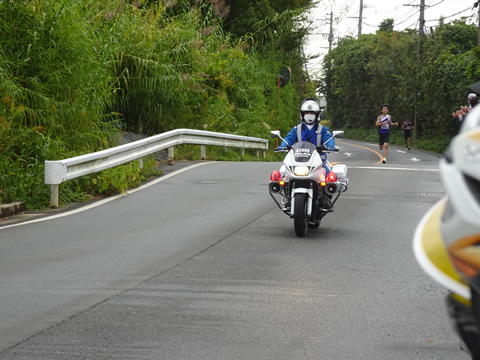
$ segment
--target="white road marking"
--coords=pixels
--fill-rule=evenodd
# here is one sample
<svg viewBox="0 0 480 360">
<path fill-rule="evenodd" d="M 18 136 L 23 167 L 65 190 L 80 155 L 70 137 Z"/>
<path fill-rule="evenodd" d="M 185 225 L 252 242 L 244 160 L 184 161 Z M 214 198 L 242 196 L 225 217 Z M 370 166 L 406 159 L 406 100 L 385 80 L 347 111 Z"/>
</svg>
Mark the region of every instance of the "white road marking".
<svg viewBox="0 0 480 360">
<path fill-rule="evenodd" d="M 429 172 L 438 172 L 441 170 L 437 168 L 429 169 L 422 168 L 424 169 L 416 168 L 402 168 L 388 167 L 380 166 L 376 167 L 368 166 L 347 166 L 348 169 L 362 169 L 383 170 L 393 170 L 408 171 Z"/>
<path fill-rule="evenodd" d="M 404 153 L 405 155 L 406 151 L 399 150 L 395 150 L 400 153 Z"/>
<path fill-rule="evenodd" d="M 417 162 L 421 161 L 421 159 L 418 159 L 414 157 L 413 158 L 409 160 Z"/>
<path fill-rule="evenodd" d="M 353 154 L 347 152 L 343 154 L 347 156 L 349 157 Z"/>
</svg>

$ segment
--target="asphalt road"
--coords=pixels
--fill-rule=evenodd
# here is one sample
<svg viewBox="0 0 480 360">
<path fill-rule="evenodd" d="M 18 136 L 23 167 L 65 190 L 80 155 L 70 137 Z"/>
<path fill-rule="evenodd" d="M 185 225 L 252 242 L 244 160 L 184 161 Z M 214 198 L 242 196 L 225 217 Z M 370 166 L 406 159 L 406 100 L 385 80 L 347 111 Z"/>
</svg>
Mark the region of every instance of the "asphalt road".
<svg viewBox="0 0 480 360">
<path fill-rule="evenodd" d="M 324 218 L 320 228 L 309 232 L 306 238 L 296 238 L 292 221 L 278 209 L 268 194 L 269 175 L 280 163 L 219 162 L 203 164 L 172 173 L 150 186 L 103 203 L 97 202 L 77 212 L 35 222 L 0 227 L 0 359 L 347 359 L 468 359 L 448 322 L 443 298 L 446 292 L 428 278 L 416 264 L 412 251 L 413 232 L 421 217 L 444 193 L 438 170 L 438 156 L 427 153 L 392 146 L 387 164 L 379 163 L 381 157 L 375 144 L 338 140 L 341 151 L 329 157 L 331 162 L 347 163 L 350 185 L 335 206 L 335 212 Z"/>
</svg>

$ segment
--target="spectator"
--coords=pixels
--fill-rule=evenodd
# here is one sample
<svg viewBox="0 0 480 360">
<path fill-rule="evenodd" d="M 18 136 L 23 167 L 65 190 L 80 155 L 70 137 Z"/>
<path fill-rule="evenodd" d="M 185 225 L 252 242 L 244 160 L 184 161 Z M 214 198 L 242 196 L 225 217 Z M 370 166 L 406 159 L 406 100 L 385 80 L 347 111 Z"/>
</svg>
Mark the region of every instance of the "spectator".
<svg viewBox="0 0 480 360">
<path fill-rule="evenodd" d="M 460 109 L 452 113 L 452 116 L 456 118 L 461 122 L 471 108 L 471 100 L 476 97 L 476 94 L 474 93 L 470 93 L 467 98 L 467 101 L 468 105 L 466 106 L 461 106 Z"/>
<path fill-rule="evenodd" d="M 463 119 L 474 106 L 478 104 L 479 100 L 479 95 L 476 95 L 476 93 L 470 93 L 467 100 L 468 104 L 467 106 L 461 106 L 460 109 L 452 113 L 452 116 L 459 119 L 459 121 L 462 121 Z"/>
</svg>

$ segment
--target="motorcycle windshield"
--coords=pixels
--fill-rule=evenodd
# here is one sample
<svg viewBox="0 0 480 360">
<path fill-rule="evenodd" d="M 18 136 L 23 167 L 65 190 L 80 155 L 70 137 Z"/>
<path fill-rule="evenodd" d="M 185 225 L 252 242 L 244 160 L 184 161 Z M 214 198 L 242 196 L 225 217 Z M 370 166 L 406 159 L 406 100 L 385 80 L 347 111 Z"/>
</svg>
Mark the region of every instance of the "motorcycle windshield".
<svg viewBox="0 0 480 360">
<path fill-rule="evenodd" d="M 294 158 L 296 162 L 308 162 L 316 149 L 315 145 L 309 142 L 301 141 L 303 142 L 297 142 L 297 143 L 293 145 L 292 149 L 294 153 Z"/>
</svg>

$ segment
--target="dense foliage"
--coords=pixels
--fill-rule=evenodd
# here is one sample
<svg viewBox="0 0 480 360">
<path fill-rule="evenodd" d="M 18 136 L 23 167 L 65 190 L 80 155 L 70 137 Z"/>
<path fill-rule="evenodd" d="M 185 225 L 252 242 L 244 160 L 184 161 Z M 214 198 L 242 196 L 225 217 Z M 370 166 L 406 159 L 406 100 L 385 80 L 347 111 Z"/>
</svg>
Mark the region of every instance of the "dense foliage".
<svg viewBox="0 0 480 360">
<path fill-rule="evenodd" d="M 424 38 L 419 49 L 419 35 L 413 30 L 398 32 L 393 30 L 391 19 L 387 19 L 376 34 L 362 35 L 359 39 L 345 38 L 325 57 L 324 64 L 325 74 L 321 87 L 327 98 L 328 112 L 335 127 L 374 129 L 374 124 L 382 103 L 389 103 L 392 117 L 401 123 L 408 114 L 416 121 L 418 138 L 436 139 L 444 144 L 457 133 L 460 123 L 450 115 L 462 105 L 466 105 L 469 85 L 480 80 L 480 48 L 476 47 L 477 39 L 477 28 L 462 21 L 455 22 L 451 24 L 442 24 Z"/>
<path fill-rule="evenodd" d="M 305 79 L 301 46 L 305 32 L 300 25 L 301 15 L 310 1 L 289 0 L 261 2 L 264 13 L 257 11 L 255 17 L 251 17 L 252 1 L 203 1 L 197 0 L 159 1 L 37 0 L 19 1 L 0 1 L 0 202 L 24 201 L 30 209 L 48 205 L 49 187 L 43 184 L 44 161 L 66 158 L 114 146 L 119 132 L 126 131 L 150 135 L 178 128 L 204 129 L 267 138 L 269 129 L 278 127 L 285 132 L 298 118 L 298 104 L 303 97 L 314 95 L 315 87 Z M 142 175 L 128 165 L 97 176 L 87 177 L 61 184 L 62 201 L 71 201 L 82 197 L 87 190 L 92 193 L 109 191 L 107 181 L 115 185 L 113 190 L 122 191 Z M 292 78 L 288 86 L 277 88 L 277 73 L 286 64 L 292 69 Z M 245 24 L 243 30 L 229 33 L 234 23 Z M 250 10 L 244 13 L 240 6 L 246 5 Z"/>
</svg>

